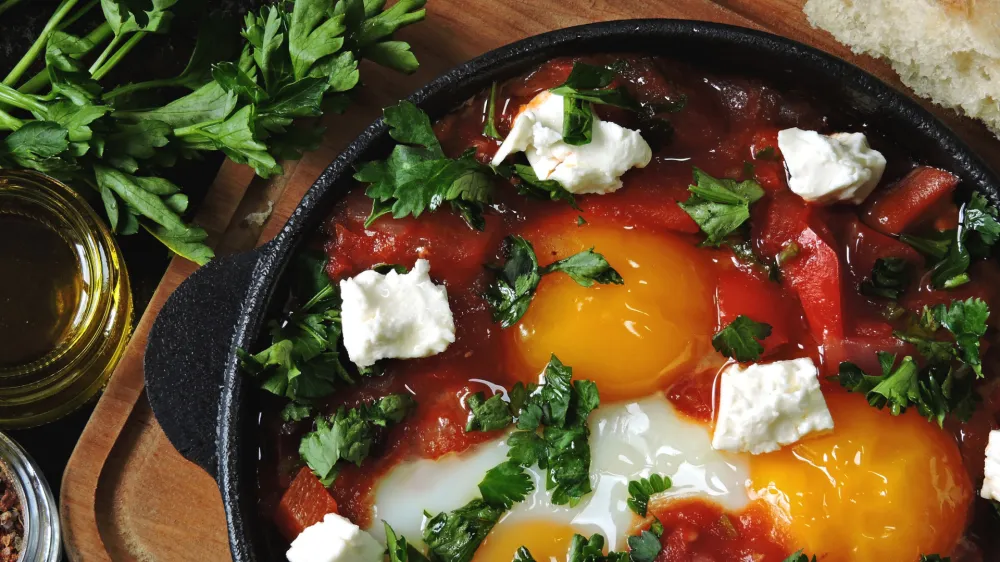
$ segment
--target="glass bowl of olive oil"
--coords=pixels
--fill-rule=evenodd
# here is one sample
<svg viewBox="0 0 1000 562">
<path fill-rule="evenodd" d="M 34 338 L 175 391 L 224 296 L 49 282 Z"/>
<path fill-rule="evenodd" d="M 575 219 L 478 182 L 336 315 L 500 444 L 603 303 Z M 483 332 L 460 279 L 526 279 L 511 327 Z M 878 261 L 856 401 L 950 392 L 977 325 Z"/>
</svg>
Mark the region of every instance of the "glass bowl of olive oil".
<svg viewBox="0 0 1000 562">
<path fill-rule="evenodd" d="M 132 304 L 127 272 L 114 238 L 87 202 L 68 186 L 38 173 L 0 170 L 0 428 L 27 427 L 46 423 L 69 413 L 95 396 L 104 386 L 123 353 L 132 327 Z"/>
</svg>

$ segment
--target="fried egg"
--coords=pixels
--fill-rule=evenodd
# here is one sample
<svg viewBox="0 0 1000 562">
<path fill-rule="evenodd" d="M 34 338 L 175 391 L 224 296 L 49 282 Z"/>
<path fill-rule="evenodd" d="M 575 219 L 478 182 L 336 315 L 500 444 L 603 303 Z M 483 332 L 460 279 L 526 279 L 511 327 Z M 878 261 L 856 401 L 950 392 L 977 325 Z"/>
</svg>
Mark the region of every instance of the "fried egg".
<svg viewBox="0 0 1000 562">
<path fill-rule="evenodd" d="M 564 558 L 572 535 L 600 533 L 607 538 L 609 549 L 624 549 L 626 537 L 633 532 L 639 518 L 628 508 L 628 482 L 655 473 L 672 477 L 673 485 L 662 497 L 699 497 L 715 501 L 729 509 L 741 509 L 748 501 L 745 484 L 749 475 L 745 459 L 712 449 L 709 429 L 679 414 L 664 396 L 656 394 L 640 400 L 603 405 L 591 414 L 591 481 L 594 491 L 574 507 L 553 505 L 545 486 L 545 473 L 536 466 L 527 469 L 536 487 L 533 493 L 506 513 L 477 552 L 476 562 L 510 561 L 518 547 L 527 546 L 539 561 Z M 383 519 L 411 542 L 419 543 L 425 512 L 432 514 L 453 510 L 480 496 L 478 485 L 486 471 L 507 459 L 506 436 L 460 453 L 452 453 L 435 460 L 421 459 L 398 464 L 380 481 L 374 492 L 374 515 L 370 533 L 384 541 Z"/>
<path fill-rule="evenodd" d="M 576 226 L 574 221 L 543 222 L 524 234 L 533 243 L 541 266 L 590 248 L 603 255 L 624 279 L 624 284 L 582 287 L 565 274 L 553 273 L 543 277 L 528 311 L 517 325 L 504 333 L 513 371 L 524 381 L 534 380 L 539 365 L 544 365 L 552 353 L 574 368 L 574 377 L 595 381 L 604 400 L 637 399 L 667 387 L 679 375 L 688 373 L 706 358 L 720 359 L 709 344 L 715 327 L 716 311 L 714 300 L 715 275 L 707 256 L 686 239 L 669 233 L 653 233 L 608 226 L 590 225 Z"/>
<path fill-rule="evenodd" d="M 922 553 L 950 553 L 962 535 L 973 491 L 954 438 L 913 411 L 897 417 L 871 407 L 863 396 L 835 392 L 825 396 L 834 421 L 834 431 L 828 435 L 805 440 L 776 452 L 750 458 L 750 494 L 771 504 L 774 517 L 788 526 L 791 543 L 827 562 L 858 562 L 874 560 L 917 560 Z"/>
</svg>

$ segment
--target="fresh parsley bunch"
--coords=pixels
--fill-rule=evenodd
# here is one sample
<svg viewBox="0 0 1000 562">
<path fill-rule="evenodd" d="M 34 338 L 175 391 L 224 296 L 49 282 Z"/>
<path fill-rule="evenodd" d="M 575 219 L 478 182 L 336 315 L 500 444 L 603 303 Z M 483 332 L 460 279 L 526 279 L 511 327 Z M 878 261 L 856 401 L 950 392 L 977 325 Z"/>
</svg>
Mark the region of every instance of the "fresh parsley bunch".
<svg viewBox="0 0 1000 562">
<path fill-rule="evenodd" d="M 237 58 L 220 57 L 216 47 L 227 42 L 208 29 L 199 39 L 186 69 L 177 77 L 123 85 L 106 84 L 106 77 L 147 34 L 167 32 L 177 0 L 150 0 L 145 7 L 120 0 L 100 0 L 106 21 L 83 37 L 64 31 L 97 4 L 75 0 L 62 0 L 36 41 L 0 84 L 0 168 L 26 168 L 49 174 L 79 188 L 89 187 L 100 196 L 111 229 L 124 236 L 146 229 L 177 254 L 203 265 L 214 255 L 205 244 L 206 231 L 184 221 L 188 200 L 179 187 L 159 176 L 164 169 L 208 151 L 222 151 L 234 161 L 249 165 L 264 178 L 281 172 L 280 159 L 294 159 L 317 147 L 324 129 L 312 123 L 295 123 L 295 119 L 320 116 L 325 110 L 342 111 L 348 104 L 347 93 L 359 83 L 358 61 L 363 58 L 404 73 L 416 70 L 417 62 L 406 43 L 390 39 L 395 30 L 423 19 L 425 0 L 401 0 L 386 9 L 386 0 L 283 0 L 247 15 L 242 32 L 243 46 Z M 170 88 L 188 89 L 189 93 L 157 107 L 135 107 L 133 93 Z M 39 58 L 44 58 L 45 72 L 25 81 L 23 77 Z"/>
</svg>

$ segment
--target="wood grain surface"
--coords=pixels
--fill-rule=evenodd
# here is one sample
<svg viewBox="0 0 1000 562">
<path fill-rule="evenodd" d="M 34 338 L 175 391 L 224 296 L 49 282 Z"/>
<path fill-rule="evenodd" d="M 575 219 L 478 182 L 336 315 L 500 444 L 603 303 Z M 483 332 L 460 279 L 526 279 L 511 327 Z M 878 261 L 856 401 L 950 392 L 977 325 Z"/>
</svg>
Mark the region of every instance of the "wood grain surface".
<svg viewBox="0 0 1000 562">
<path fill-rule="evenodd" d="M 246 168 L 227 162 L 221 170 L 195 221 L 210 231 L 215 249 L 221 255 L 249 249 L 270 239 L 279 231 L 306 190 L 332 159 L 386 107 L 456 65 L 504 44 L 549 30 L 597 21 L 654 17 L 709 20 L 766 30 L 803 42 L 843 57 L 903 90 L 896 76 L 885 63 L 854 55 L 825 32 L 811 28 L 801 11 L 803 0 L 495 0 L 491 1 L 429 0 L 427 20 L 398 34 L 411 44 L 422 65 L 415 75 L 403 77 L 369 64 L 362 67 L 363 87 L 355 105 L 345 114 L 325 119 L 328 130 L 323 146 L 300 161 L 286 163 L 284 176 L 264 182 Z M 80 562 L 132 560 L 165 562 L 230 560 L 223 509 L 215 481 L 172 448 L 153 417 L 143 391 L 142 355 L 150 325 L 169 293 L 197 267 L 184 260 L 174 258 L 138 326 L 126 354 L 114 374 L 78 444 L 63 477 L 61 507 L 66 550 L 70 560 Z M 997 169 L 1000 165 L 1000 142 L 979 124 L 938 108 L 931 109 Z M 246 215 L 272 207 L 274 211 L 263 225 L 248 223 Z"/>
</svg>

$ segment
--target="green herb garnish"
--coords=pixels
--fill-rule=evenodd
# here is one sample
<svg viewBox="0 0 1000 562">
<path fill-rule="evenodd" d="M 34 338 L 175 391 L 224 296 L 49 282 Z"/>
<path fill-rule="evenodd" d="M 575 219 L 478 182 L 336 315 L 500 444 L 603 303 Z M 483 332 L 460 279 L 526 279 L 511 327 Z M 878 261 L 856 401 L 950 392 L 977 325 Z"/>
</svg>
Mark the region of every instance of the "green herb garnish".
<svg viewBox="0 0 1000 562">
<path fill-rule="evenodd" d="M 662 550 L 662 545 L 658 536 L 653 532 L 646 530 L 642 530 L 639 535 L 628 537 L 627 542 L 629 549 L 629 558 L 631 562 L 654 562 L 656 558 Z"/>
<path fill-rule="evenodd" d="M 483 131 L 482 135 L 498 140 L 503 140 L 495 124 L 496 119 L 495 114 L 497 83 L 493 82 L 491 86 L 490 93 L 487 104 L 486 122 Z"/>
<path fill-rule="evenodd" d="M 908 328 L 894 333 L 897 338 L 915 345 L 920 353 L 932 363 L 946 363 L 953 359 L 970 367 L 980 379 L 983 375 L 980 354 L 981 339 L 986 333 L 989 314 L 988 305 L 981 299 L 971 298 L 965 301 L 953 300 L 949 307 L 943 304 L 924 308 L 922 312 Z M 942 329 L 951 336 L 951 341 L 938 339 L 937 335 Z"/>
<path fill-rule="evenodd" d="M 671 478 L 662 476 L 658 474 L 652 474 L 650 477 L 641 479 L 637 481 L 630 481 L 628 487 L 630 498 L 626 501 L 629 508 L 641 517 L 647 516 L 648 504 L 652 496 L 664 492 L 672 486 Z"/>
<path fill-rule="evenodd" d="M 371 404 L 348 409 L 342 407 L 330 418 L 316 418 L 316 429 L 303 437 L 299 449 L 300 456 L 325 486 L 331 485 L 338 473 L 338 465 L 341 461 L 352 463 L 359 466 L 368 455 L 376 440 L 380 428 L 384 428 L 393 423 L 398 423 L 410 413 L 416 404 L 409 394 L 393 394 L 385 397 Z"/>
<path fill-rule="evenodd" d="M 615 79 L 615 72 L 607 68 L 576 62 L 573 67 L 569 76 L 563 84 L 549 90 L 554 94 L 564 96 L 563 142 L 570 145 L 582 145 L 590 143 L 592 139 L 594 117 L 591 104 L 611 105 L 639 112 L 640 107 L 625 87 L 610 88 L 610 84 Z"/>
<path fill-rule="evenodd" d="M 697 223 L 707 238 L 706 245 L 720 246 L 730 234 L 734 232 L 750 218 L 750 205 L 763 197 L 764 191 L 756 181 L 748 180 L 740 181 L 714 178 L 698 168 L 694 168 L 694 184 L 688 188 L 692 195 L 684 202 L 678 204 Z"/>
<path fill-rule="evenodd" d="M 530 165 L 516 164 L 512 168 L 513 173 L 521 180 L 515 186 L 519 194 L 543 200 L 564 201 L 570 204 L 574 209 L 578 209 L 574 196 L 555 180 L 540 180 Z"/>
<path fill-rule="evenodd" d="M 816 562 L 817 559 L 815 555 L 811 558 L 805 554 L 803 550 L 799 550 L 794 553 L 785 559 L 784 562 Z"/>
<path fill-rule="evenodd" d="M 401 536 L 397 536 L 393 529 L 387 522 L 383 521 L 386 536 L 387 548 L 387 553 L 389 558 L 389 562 L 428 562 L 428 558 L 418 551 Z"/>
<path fill-rule="evenodd" d="M 862 283 L 860 289 L 861 293 L 867 296 L 883 298 L 891 300 L 897 300 L 910 283 L 912 276 L 912 269 L 909 263 L 901 258 L 890 257 L 886 258 L 878 258 L 873 267 L 871 277 Z"/>
<path fill-rule="evenodd" d="M 469 415 L 465 429 L 466 432 L 477 431 L 493 431 L 506 428 L 513 423 L 513 416 L 509 406 L 501 394 L 495 394 L 487 400 L 482 392 L 469 395 L 466 399 L 466 404 L 469 409 Z"/>
<path fill-rule="evenodd" d="M 565 273 L 582 286 L 589 287 L 595 283 L 606 284 L 624 284 L 623 279 L 608 263 L 603 256 L 590 249 L 540 268 L 533 248 L 530 242 L 519 236 L 513 235 L 508 237 L 505 242 L 508 248 L 506 261 L 498 272 L 497 278 L 487 289 L 485 297 L 491 307 L 494 321 L 500 323 L 505 328 L 512 326 L 520 320 L 527 310 L 542 276 L 558 271 Z"/>
<path fill-rule="evenodd" d="M 365 193 L 374 201 L 372 211 L 364 225 L 369 226 L 379 217 L 390 213 L 396 219 L 408 216 L 418 217 L 426 211 L 435 211 L 446 202 L 473 228 L 480 230 L 484 229 L 483 208 L 491 199 L 493 172 L 489 167 L 478 162 L 472 149 L 455 159 L 446 157 L 434 132 L 429 116 L 410 102 L 405 101 L 384 110 L 384 119 L 389 128 L 390 136 L 398 142 L 387 160 L 369 162 L 360 166 L 354 177 L 360 182 L 369 184 Z"/>
<path fill-rule="evenodd" d="M 713 336 L 712 341 L 713 347 L 722 354 L 743 363 L 758 360 L 765 349 L 760 342 L 771 335 L 772 328 L 769 324 L 754 321 L 743 315 L 739 315 L 729 324 Z"/>
</svg>

